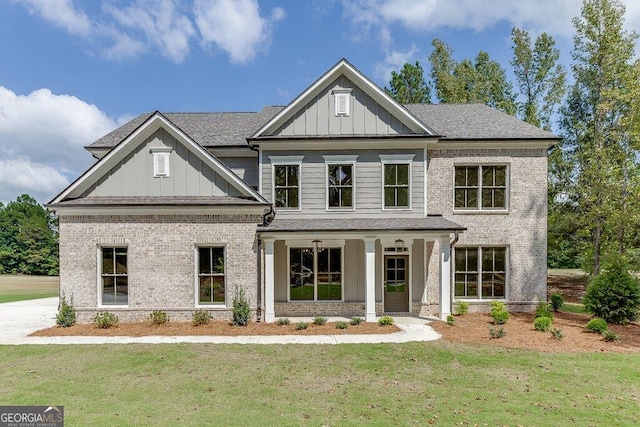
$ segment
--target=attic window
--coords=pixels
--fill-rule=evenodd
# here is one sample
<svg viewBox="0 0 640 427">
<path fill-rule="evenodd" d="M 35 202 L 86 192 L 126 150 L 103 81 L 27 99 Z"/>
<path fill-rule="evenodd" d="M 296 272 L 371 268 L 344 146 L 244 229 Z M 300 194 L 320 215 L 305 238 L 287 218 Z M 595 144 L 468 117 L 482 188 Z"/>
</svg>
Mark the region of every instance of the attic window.
<svg viewBox="0 0 640 427">
<path fill-rule="evenodd" d="M 170 177 L 170 163 L 169 161 L 171 148 L 152 148 L 151 152 L 153 156 L 153 165 L 154 177 Z"/>
<path fill-rule="evenodd" d="M 335 99 L 335 116 L 349 116 L 350 112 L 350 97 L 351 89 L 338 89 L 333 91 Z"/>
</svg>

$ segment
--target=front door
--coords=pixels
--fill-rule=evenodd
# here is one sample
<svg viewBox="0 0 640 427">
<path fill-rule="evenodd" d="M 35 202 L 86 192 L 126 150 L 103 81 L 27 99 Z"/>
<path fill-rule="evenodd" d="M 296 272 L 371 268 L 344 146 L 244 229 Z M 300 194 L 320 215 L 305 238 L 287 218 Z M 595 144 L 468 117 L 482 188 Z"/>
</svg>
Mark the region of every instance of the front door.
<svg viewBox="0 0 640 427">
<path fill-rule="evenodd" d="M 409 312 L 409 291 L 408 274 L 407 270 L 408 266 L 408 255 L 385 255 L 384 260 L 385 265 L 384 288 L 384 312 Z"/>
</svg>

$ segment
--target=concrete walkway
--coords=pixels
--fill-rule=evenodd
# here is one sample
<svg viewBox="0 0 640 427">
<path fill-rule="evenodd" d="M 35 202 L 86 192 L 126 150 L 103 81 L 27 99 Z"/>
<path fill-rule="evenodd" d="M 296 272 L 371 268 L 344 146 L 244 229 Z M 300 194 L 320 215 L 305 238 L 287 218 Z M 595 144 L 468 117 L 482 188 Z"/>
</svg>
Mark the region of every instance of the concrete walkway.
<svg viewBox="0 0 640 427">
<path fill-rule="evenodd" d="M 27 337 L 30 333 L 55 325 L 55 316 L 57 309 L 58 297 L 33 300 L 0 304 L 0 345 L 41 344 L 116 344 L 139 343 L 159 344 L 168 343 L 200 343 L 223 344 L 313 344 L 376 343 L 396 343 L 430 341 L 438 339 L 440 335 L 428 326 L 429 320 L 410 317 L 394 317 L 396 325 L 403 331 L 391 334 L 339 335 L 305 335 L 259 336 L 169 336 L 123 337 L 71 336 L 59 337 Z M 292 322 L 311 319 L 299 319 L 295 318 Z M 329 321 L 336 321 L 333 317 Z"/>
</svg>

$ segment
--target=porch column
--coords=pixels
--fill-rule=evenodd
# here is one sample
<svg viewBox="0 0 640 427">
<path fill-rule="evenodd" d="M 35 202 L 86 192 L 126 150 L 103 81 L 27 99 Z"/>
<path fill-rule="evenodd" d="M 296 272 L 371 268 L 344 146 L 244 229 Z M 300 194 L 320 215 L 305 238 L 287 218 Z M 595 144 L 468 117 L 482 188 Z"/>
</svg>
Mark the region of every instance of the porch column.
<svg viewBox="0 0 640 427">
<path fill-rule="evenodd" d="M 275 320 L 274 297 L 274 240 L 263 240 L 265 266 L 264 264 L 265 284 L 264 302 L 265 308 L 265 314 L 264 321 L 267 323 L 273 323 Z"/>
<path fill-rule="evenodd" d="M 439 265 L 440 277 L 440 282 L 439 315 L 441 320 L 446 320 L 447 316 L 451 314 L 451 254 L 451 248 L 449 238 L 442 238 L 439 243 L 440 249 Z"/>
<path fill-rule="evenodd" d="M 375 239 L 364 239 L 365 245 L 365 272 L 366 281 L 365 304 L 365 322 L 376 322 L 375 301 Z"/>
</svg>

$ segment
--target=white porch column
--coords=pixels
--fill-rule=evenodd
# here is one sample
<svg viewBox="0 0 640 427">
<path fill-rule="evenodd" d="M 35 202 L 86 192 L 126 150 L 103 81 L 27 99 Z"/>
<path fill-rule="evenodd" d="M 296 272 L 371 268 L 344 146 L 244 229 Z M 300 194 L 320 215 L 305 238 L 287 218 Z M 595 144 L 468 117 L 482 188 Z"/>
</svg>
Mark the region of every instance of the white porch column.
<svg viewBox="0 0 640 427">
<path fill-rule="evenodd" d="M 447 316 L 451 314 L 451 265 L 451 248 L 449 238 L 442 238 L 439 243 L 440 249 L 439 265 L 440 281 L 439 315 L 441 320 L 446 320 Z"/>
<path fill-rule="evenodd" d="M 365 305 L 365 322 L 376 322 L 375 301 L 375 239 L 364 239 L 365 245 L 365 272 L 366 282 Z"/>
<path fill-rule="evenodd" d="M 264 258 L 265 290 L 264 297 L 265 313 L 264 321 L 267 323 L 273 323 L 275 320 L 274 297 L 274 283 L 275 279 L 274 272 L 274 240 L 264 240 Z"/>
</svg>

